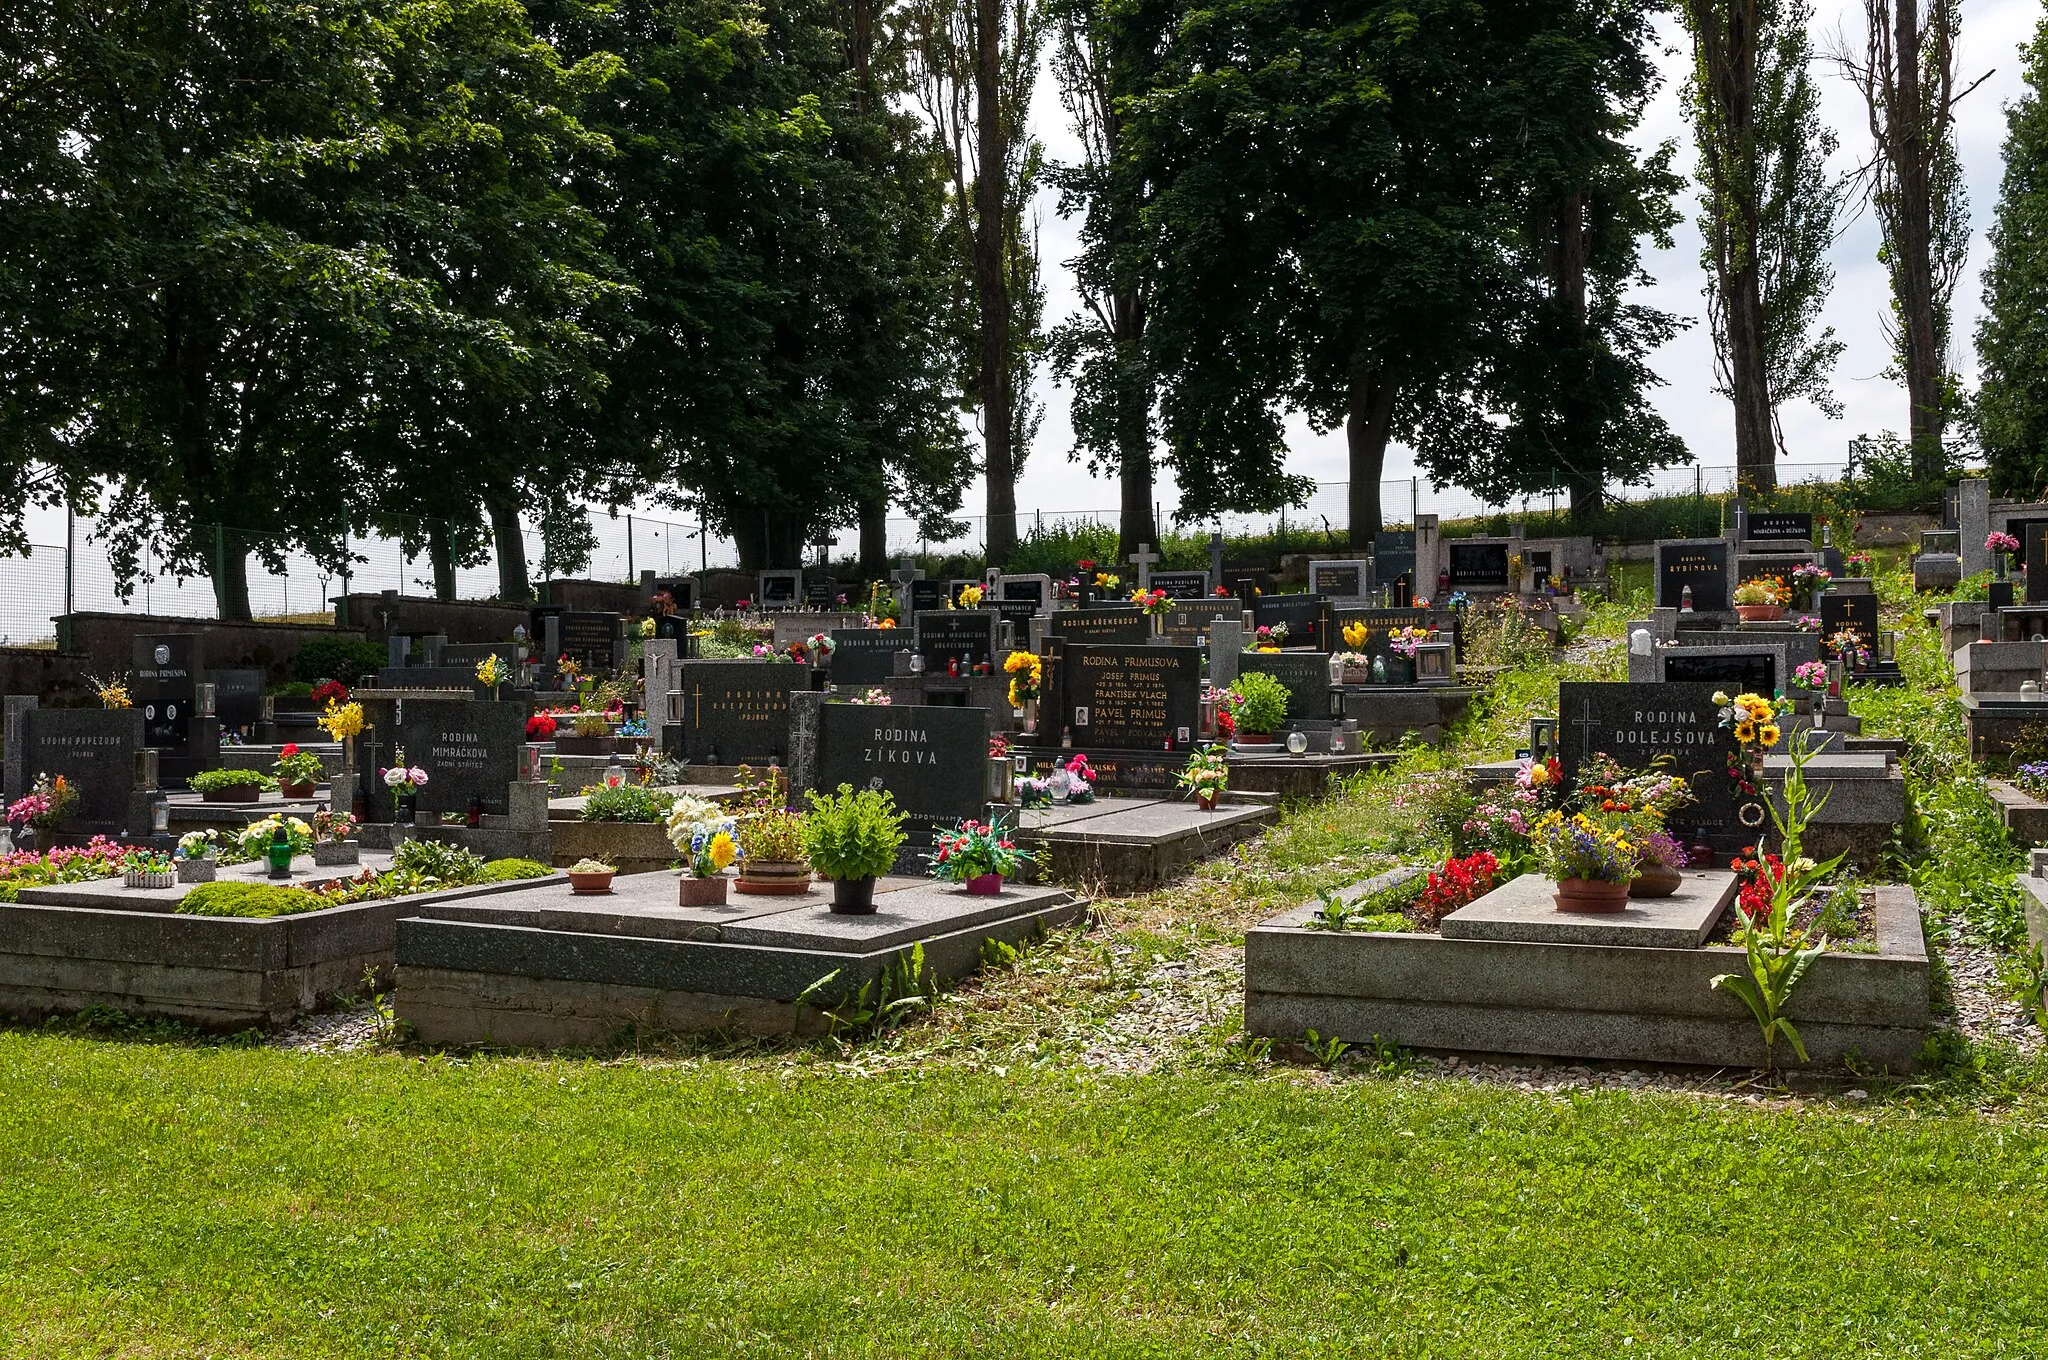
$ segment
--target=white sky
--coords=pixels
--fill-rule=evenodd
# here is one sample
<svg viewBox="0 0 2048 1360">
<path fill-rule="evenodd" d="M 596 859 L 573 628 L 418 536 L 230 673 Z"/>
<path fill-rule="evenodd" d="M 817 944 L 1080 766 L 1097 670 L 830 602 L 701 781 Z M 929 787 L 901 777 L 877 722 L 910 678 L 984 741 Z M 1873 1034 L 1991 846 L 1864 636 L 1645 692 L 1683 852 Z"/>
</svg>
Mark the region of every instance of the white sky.
<svg viewBox="0 0 2048 1360">
<path fill-rule="evenodd" d="M 1877 260 L 1878 228 L 1867 210 L 1846 226 L 1832 253 L 1837 278 L 1824 318 L 1848 345 L 1835 372 L 1835 390 L 1845 407 L 1844 419 L 1833 420 L 1808 403 L 1795 403 L 1781 413 L 1790 463 L 1841 464 L 1851 437 L 1906 427 L 1904 387 L 1882 376 L 1891 361 L 1881 327 L 1890 307 L 1887 280 Z M 1968 183 L 1973 241 L 1969 267 L 1955 297 L 1956 362 L 1968 385 L 1975 384 L 1974 331 L 1981 309 L 1979 275 L 1989 252 L 1984 236 L 1997 198 L 2005 106 L 2023 90 L 2018 52 L 2041 17 L 2041 5 L 2030 0 L 1965 0 L 1958 72 L 1965 84 L 1993 67 L 1996 71 L 1958 109 L 1959 148 Z M 1647 252 L 1644 266 L 1658 282 L 1637 297 L 1699 323 L 1654 355 L 1653 366 L 1668 384 L 1654 395 L 1655 404 L 1703 465 L 1726 467 L 1734 462 L 1729 404 L 1712 390 L 1712 346 L 1705 330 L 1695 201 L 1689 192 L 1680 205 L 1685 216 L 1672 250 Z M 1119 501 L 1114 483 L 1090 479 L 1082 465 L 1066 461 L 1072 438 L 1067 419 L 1067 391 L 1042 380 L 1038 390 L 1048 410 L 1019 487 L 1018 505 L 1047 510 L 1114 510 Z M 1676 92 L 1686 64 L 1677 19 L 1667 15 L 1657 26 L 1664 79 L 1638 140 L 1647 147 L 1674 138 L 1681 144 L 1675 167 L 1690 177 L 1695 162 Z M 1826 118 L 1841 138 L 1834 168 L 1844 172 L 1868 157 L 1867 120 L 1860 97 L 1829 61 L 1816 65 Z M 1067 262 L 1077 251 L 1074 223 L 1058 218 L 1049 194 L 1039 209 L 1049 325 L 1077 309 Z M 1348 472 L 1341 431 L 1318 435 L 1298 419 L 1290 423 L 1290 470 L 1324 481 L 1343 481 Z M 1032 124 L 1056 160 L 1078 156 L 1048 70 L 1041 78 Z M 1860 49 L 1862 7 L 1817 0 L 1812 32 L 1817 52 L 1831 51 L 1840 30 Z M 1390 449 L 1384 477 L 1404 479 L 1415 470 L 1410 450 Z M 982 497 L 978 486 L 965 509 L 978 513 Z M 1170 512 L 1174 497 L 1169 485 L 1160 492 Z"/>
</svg>

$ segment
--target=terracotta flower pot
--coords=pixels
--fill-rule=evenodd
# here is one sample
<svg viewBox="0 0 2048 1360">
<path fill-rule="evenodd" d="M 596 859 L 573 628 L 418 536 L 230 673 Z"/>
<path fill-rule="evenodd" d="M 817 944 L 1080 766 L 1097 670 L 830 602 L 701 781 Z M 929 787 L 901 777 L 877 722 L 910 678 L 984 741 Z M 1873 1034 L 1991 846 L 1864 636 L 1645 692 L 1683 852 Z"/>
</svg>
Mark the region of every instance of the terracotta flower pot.
<svg viewBox="0 0 2048 1360">
<path fill-rule="evenodd" d="M 986 874 L 964 880 L 964 888 L 969 895 L 995 896 L 1001 893 L 1004 882 L 1002 874 Z"/>
<path fill-rule="evenodd" d="M 874 898 L 876 882 L 875 875 L 859 878 L 833 880 L 833 892 L 830 910 L 838 914 L 872 914 L 876 910 Z"/>
<path fill-rule="evenodd" d="M 600 873 L 592 872 L 572 872 L 568 874 L 573 895 L 607 895 L 612 892 L 613 870 Z"/>
<path fill-rule="evenodd" d="M 1273 734 L 1269 732 L 1251 732 L 1241 731 L 1236 734 L 1237 743 L 1244 745 L 1266 745 L 1273 744 Z"/>
<path fill-rule="evenodd" d="M 1782 619 L 1784 612 L 1783 607 L 1778 605 L 1736 605 L 1736 612 L 1742 621 L 1776 621 Z"/>
<path fill-rule="evenodd" d="M 1626 909 L 1630 891 L 1629 881 L 1613 882 L 1582 879 L 1557 880 L 1554 900 L 1557 910 L 1565 912 L 1604 913 L 1620 912 Z"/>
<path fill-rule="evenodd" d="M 743 895 L 796 896 L 808 893 L 811 885 L 811 869 L 805 862 L 743 861 L 733 889 Z"/>
<path fill-rule="evenodd" d="M 1679 870 L 1666 866 L 1653 860 L 1639 863 L 1636 877 L 1629 883 L 1628 896 L 1637 899 L 1667 897 L 1677 892 L 1682 885 L 1683 879 Z"/>
<path fill-rule="evenodd" d="M 1197 807 L 1203 811 L 1212 811 L 1216 808 L 1219 794 L 1217 790 L 1201 790 L 1197 792 Z"/>
<path fill-rule="evenodd" d="M 679 881 L 678 904 L 684 907 L 702 907 L 727 904 L 729 880 L 721 874 L 706 878 L 686 874 Z"/>
<path fill-rule="evenodd" d="M 311 799 L 315 794 L 316 786 L 314 782 L 295 783 L 280 781 L 280 795 L 286 799 Z"/>
</svg>

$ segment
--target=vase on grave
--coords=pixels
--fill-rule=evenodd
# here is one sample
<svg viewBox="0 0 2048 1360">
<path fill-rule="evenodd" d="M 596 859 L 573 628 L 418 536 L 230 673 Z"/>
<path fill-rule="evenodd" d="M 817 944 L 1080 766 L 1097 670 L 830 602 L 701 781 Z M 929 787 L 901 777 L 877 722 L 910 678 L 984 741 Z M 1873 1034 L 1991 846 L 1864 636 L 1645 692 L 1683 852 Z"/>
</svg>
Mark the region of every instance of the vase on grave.
<svg viewBox="0 0 2048 1360">
<path fill-rule="evenodd" d="M 2008 579 L 2008 554 L 2001 550 L 1992 552 L 1993 580 L 2002 582 Z"/>
<path fill-rule="evenodd" d="M 1198 807 L 1201 811 L 1210 812 L 1216 809 L 1219 793 L 1214 788 L 1198 790 L 1197 795 L 1197 801 Z"/>
<path fill-rule="evenodd" d="M 1385 683 L 1398 686 L 1411 686 L 1415 684 L 1415 660 L 1411 657 L 1396 656 L 1386 658 Z"/>
<path fill-rule="evenodd" d="M 702 878 L 686 872 L 679 880 L 678 905 L 684 907 L 705 907 L 725 904 L 728 899 L 727 895 L 729 881 L 722 873 Z"/>
<path fill-rule="evenodd" d="M 1630 881 L 1615 882 L 1587 879 L 1562 879 L 1555 882 L 1554 902 L 1557 910 L 1564 912 L 1595 913 L 1615 913 L 1625 910 L 1630 893 Z"/>
<path fill-rule="evenodd" d="M 964 883 L 965 890 L 969 895 L 995 896 L 1001 893 L 1004 880 L 1001 874 L 992 873 L 969 878 Z"/>
<path fill-rule="evenodd" d="M 1628 885 L 1627 896 L 1633 898 L 1659 898 L 1671 896 L 1678 891 L 1683 881 L 1681 871 L 1653 859 L 1645 859 L 1638 862 L 1636 875 Z"/>
<path fill-rule="evenodd" d="M 1387 683 L 1388 670 L 1387 661 L 1384 656 L 1378 656 L 1373 659 L 1371 670 L 1372 684 L 1383 684 Z"/>
</svg>

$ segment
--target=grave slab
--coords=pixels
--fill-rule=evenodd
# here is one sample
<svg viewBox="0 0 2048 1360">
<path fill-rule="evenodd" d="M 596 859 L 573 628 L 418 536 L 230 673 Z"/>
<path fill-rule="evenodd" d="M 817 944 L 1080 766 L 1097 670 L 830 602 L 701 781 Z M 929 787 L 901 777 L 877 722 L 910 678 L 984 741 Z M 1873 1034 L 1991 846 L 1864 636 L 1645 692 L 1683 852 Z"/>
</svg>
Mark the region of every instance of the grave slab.
<svg viewBox="0 0 2048 1360">
<path fill-rule="evenodd" d="M 1610 914 L 1559 912 L 1553 901 L 1555 883 L 1539 874 L 1524 874 L 1443 918 L 1439 928 L 1443 938 L 1665 948 L 1694 948 L 1703 943 L 1736 895 L 1738 885 L 1732 872 L 1692 870 L 1685 873 L 1678 891 L 1666 898 L 1631 899 L 1625 910 Z"/>
</svg>

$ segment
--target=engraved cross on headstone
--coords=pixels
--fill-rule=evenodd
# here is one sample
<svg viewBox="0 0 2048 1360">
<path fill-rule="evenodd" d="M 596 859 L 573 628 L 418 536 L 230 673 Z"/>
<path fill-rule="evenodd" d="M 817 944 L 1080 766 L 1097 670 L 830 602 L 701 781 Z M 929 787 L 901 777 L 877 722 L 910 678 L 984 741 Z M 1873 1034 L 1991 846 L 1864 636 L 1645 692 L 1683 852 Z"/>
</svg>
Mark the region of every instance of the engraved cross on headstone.
<svg viewBox="0 0 2048 1360">
<path fill-rule="evenodd" d="M 1580 759 L 1585 759 L 1595 754 L 1593 734 L 1599 725 L 1592 717 L 1589 698 L 1582 698 L 1581 717 L 1573 721 L 1572 725 L 1578 729 L 1580 734 Z"/>
<path fill-rule="evenodd" d="M 1150 567 L 1162 560 L 1161 556 L 1152 550 L 1151 545 L 1147 543 L 1141 543 L 1136 551 L 1126 559 L 1137 568 L 1137 588 L 1143 590 L 1149 589 Z"/>
</svg>

